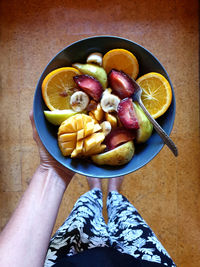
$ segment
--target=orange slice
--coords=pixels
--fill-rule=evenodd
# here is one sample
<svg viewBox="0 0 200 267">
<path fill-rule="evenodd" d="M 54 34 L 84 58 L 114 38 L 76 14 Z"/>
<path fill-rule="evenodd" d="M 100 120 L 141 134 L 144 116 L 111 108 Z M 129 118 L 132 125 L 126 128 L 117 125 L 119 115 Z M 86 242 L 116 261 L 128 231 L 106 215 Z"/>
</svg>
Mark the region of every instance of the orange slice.
<svg viewBox="0 0 200 267">
<path fill-rule="evenodd" d="M 70 102 L 70 98 L 74 91 L 75 87 L 76 89 L 76 85 L 73 79 L 73 75 L 74 76 L 82 74 L 76 69 L 71 67 L 64 67 L 55 70 L 51 72 L 47 75 L 43 81 L 42 86 L 42 95 L 45 103 L 50 110 L 54 110 L 58 109 L 59 110 L 70 109 L 71 107 Z"/>
<path fill-rule="evenodd" d="M 137 82 L 141 87 L 143 91 L 142 94 L 142 100 L 145 106 L 154 119 L 158 118 L 166 112 L 170 105 L 172 100 L 172 92 L 171 87 L 169 83 L 165 77 L 160 74 L 155 72 L 151 72 L 144 75 L 137 79 Z"/>
<path fill-rule="evenodd" d="M 123 71 L 134 79 L 136 79 L 137 76 L 139 72 L 139 66 L 138 62 L 136 58 L 132 53 L 127 50 L 123 49 L 115 49 L 108 51 L 103 57 L 103 67 L 106 71 L 108 73 L 112 70 L 110 69 L 115 69 L 119 71 L 121 70 Z"/>
</svg>

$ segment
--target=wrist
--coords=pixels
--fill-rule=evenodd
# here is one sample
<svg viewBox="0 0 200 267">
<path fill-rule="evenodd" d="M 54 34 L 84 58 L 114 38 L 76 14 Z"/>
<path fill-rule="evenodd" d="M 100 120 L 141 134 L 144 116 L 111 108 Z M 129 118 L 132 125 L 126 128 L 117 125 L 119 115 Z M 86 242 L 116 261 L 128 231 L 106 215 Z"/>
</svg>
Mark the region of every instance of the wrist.
<svg viewBox="0 0 200 267">
<path fill-rule="evenodd" d="M 49 181 L 54 187 L 58 187 L 64 190 L 65 191 L 73 176 L 73 174 L 74 173 L 70 172 L 69 173 L 65 171 L 61 168 L 56 167 L 52 166 L 51 167 L 47 166 L 43 165 L 45 164 L 40 164 L 38 168 L 38 170 L 43 176 L 44 174 L 43 179 L 49 180 Z"/>
</svg>

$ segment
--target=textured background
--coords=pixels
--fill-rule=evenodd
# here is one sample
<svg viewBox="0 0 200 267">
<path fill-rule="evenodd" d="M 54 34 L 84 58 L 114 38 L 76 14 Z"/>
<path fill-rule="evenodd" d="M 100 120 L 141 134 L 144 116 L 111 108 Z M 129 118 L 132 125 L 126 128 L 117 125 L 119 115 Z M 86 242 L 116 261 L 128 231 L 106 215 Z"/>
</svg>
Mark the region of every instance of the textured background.
<svg viewBox="0 0 200 267">
<path fill-rule="evenodd" d="M 1 107 L 0 128 L 0 225 L 1 229 L 8 220 L 27 186 L 39 162 L 37 148 L 32 139 L 32 132 L 29 120 L 29 112 L 32 107 L 33 96 L 37 81 L 42 71 L 50 59 L 60 50 L 72 42 L 87 37 L 97 35 L 115 35 L 130 39 L 144 46 L 154 54 L 165 67 L 174 86 L 177 104 L 176 120 L 171 136 L 179 148 L 179 157 L 175 158 L 166 146 L 149 164 L 132 174 L 126 176 L 121 192 L 133 203 L 154 231 L 179 267 L 194 267 L 199 266 L 200 258 L 200 212 L 199 205 L 200 201 L 199 158 L 199 134 L 198 51 L 199 47 L 198 16 L 198 1 L 192 0 L 181 0 L 167 1 L 162 0 L 142 1 L 138 0 L 108 1 L 73 0 L 42 1 L 2 0 L 0 4 L 0 30 L 1 34 L 0 67 L 0 103 Z M 69 213 L 78 197 L 88 190 L 86 178 L 76 174 L 64 197 L 54 231 L 60 225 Z M 106 194 L 107 180 L 103 180 L 103 190 Z"/>
</svg>

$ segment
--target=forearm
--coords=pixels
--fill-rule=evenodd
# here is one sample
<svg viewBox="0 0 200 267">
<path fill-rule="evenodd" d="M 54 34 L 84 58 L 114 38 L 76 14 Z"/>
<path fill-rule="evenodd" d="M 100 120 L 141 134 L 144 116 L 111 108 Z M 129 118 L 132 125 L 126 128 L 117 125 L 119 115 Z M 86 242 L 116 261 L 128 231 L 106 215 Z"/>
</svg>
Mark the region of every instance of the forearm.
<svg viewBox="0 0 200 267">
<path fill-rule="evenodd" d="M 58 173 L 53 169 L 45 170 L 40 166 L 34 175 L 29 186 L 20 203 L 7 225 L 2 232 L 0 236 L 0 266 L 15 266 L 26 267 L 31 265 L 32 267 L 37 266 L 43 266 L 45 257 L 52 231 L 63 195 L 71 177 L 65 181 L 63 173 Z"/>
</svg>

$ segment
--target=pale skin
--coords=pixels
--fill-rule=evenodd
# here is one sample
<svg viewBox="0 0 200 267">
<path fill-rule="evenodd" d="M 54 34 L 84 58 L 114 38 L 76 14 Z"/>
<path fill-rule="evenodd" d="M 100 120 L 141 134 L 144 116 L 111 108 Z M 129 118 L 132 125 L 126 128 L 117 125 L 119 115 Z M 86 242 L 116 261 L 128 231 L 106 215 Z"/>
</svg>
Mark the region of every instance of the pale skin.
<svg viewBox="0 0 200 267">
<path fill-rule="evenodd" d="M 33 130 L 33 137 L 38 147 L 40 156 L 40 164 L 34 174 L 29 185 L 18 206 L 0 235 L 0 266 L 5 266 L 26 267 L 28 266 L 37 267 L 43 266 L 52 232 L 63 196 L 74 174 L 74 173 L 61 165 L 51 157 L 42 144 L 38 136 L 34 123 L 32 111 L 30 117 Z M 109 180 L 108 188 L 108 192 L 113 190 L 118 191 L 122 181 L 122 177 L 118 179 L 114 178 Z M 101 189 L 101 183 L 100 179 L 94 178 L 88 178 L 88 182 L 91 189 L 96 187 Z"/>
</svg>

